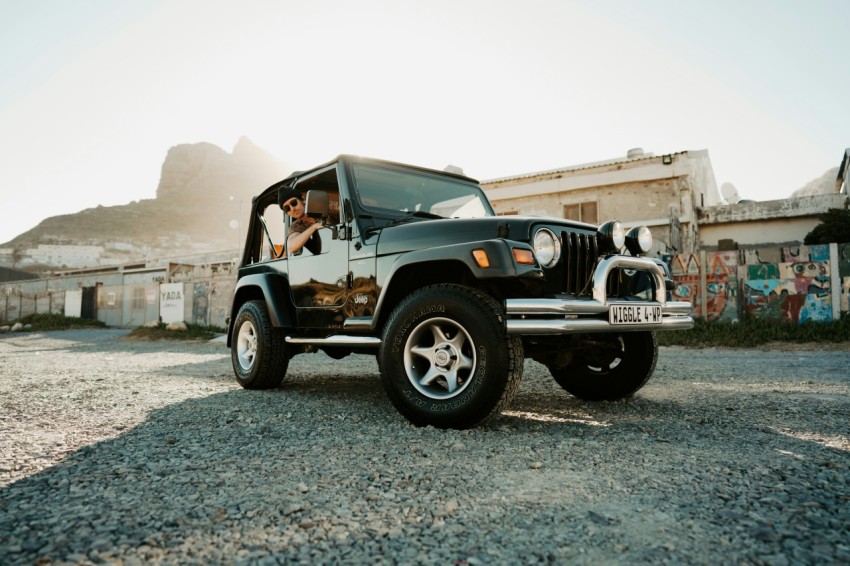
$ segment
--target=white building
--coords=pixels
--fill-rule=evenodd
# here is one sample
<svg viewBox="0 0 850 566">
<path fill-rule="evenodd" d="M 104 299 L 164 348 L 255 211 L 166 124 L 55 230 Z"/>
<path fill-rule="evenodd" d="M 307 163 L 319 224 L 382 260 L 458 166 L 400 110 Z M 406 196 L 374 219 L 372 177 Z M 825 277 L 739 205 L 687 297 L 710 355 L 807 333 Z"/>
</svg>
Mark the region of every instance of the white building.
<svg viewBox="0 0 850 566">
<path fill-rule="evenodd" d="M 648 154 L 639 149 L 632 149 L 622 158 L 491 180 L 481 183 L 497 213 L 561 217 L 596 224 L 611 219 L 619 220 L 627 227 L 642 224 L 650 228 L 654 237 L 656 254 L 695 252 L 699 244 L 699 230 L 696 220 L 697 208 L 719 205 L 721 200 L 707 150 L 687 151 L 661 155 Z"/>
<path fill-rule="evenodd" d="M 799 244 L 812 229 L 820 223 L 820 216 L 831 208 L 844 208 L 848 203 L 848 195 L 835 193 L 757 202 L 750 201 L 704 208 L 698 211 L 697 219 L 699 226 L 700 248 L 707 251 L 776 245 Z"/>
<path fill-rule="evenodd" d="M 95 266 L 99 265 L 100 257 L 104 250 L 103 246 L 85 245 L 58 245 L 40 244 L 35 248 L 27 249 L 24 253 L 25 257 L 21 263 L 44 264 L 59 267 L 63 266 L 70 267 L 76 267 Z"/>
<path fill-rule="evenodd" d="M 687 151 L 657 156 L 634 149 L 622 158 L 481 182 L 498 214 L 516 214 L 560 217 L 597 224 L 610 219 L 620 220 L 627 228 L 641 223 L 650 227 L 655 242 L 654 255 L 693 253 L 700 250 L 717 250 L 799 243 L 820 221 L 820 215 L 829 209 L 849 207 L 848 192 L 850 186 L 850 148 L 844 152 L 833 193 L 760 202 L 745 201 L 728 204 L 723 201 L 718 190 L 707 150 Z"/>
</svg>

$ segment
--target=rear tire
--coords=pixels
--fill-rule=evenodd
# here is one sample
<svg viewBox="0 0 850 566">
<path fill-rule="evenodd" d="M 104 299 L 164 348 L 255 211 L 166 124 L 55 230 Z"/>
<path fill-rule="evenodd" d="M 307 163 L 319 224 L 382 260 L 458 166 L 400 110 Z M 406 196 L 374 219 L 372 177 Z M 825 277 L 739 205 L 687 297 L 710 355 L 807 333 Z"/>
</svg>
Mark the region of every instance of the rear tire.
<svg viewBox="0 0 850 566">
<path fill-rule="evenodd" d="M 271 323 L 265 303 L 256 299 L 243 304 L 234 320 L 231 352 L 231 359 L 237 381 L 244 389 L 268 389 L 278 387 L 285 376 L 288 366 L 289 357 L 284 337 L 280 330 L 274 327 Z"/>
<path fill-rule="evenodd" d="M 500 413 L 511 401 L 519 386 L 524 362 L 521 339 L 507 336 L 502 306 L 487 294 L 472 288 L 450 284 L 442 284 L 423 288 L 411 294 L 396 307 L 386 324 L 378 357 L 383 386 L 391 402 L 409 421 L 418 426 L 463 429 L 473 427 Z"/>
<path fill-rule="evenodd" d="M 565 390 L 578 398 L 589 401 L 618 400 L 631 396 L 643 387 L 652 375 L 656 365 L 658 349 L 655 333 L 650 332 L 631 332 L 618 335 L 593 337 L 602 344 L 593 349 L 576 350 L 570 363 L 565 366 L 557 367 L 551 363 L 547 365 L 556 382 Z"/>
</svg>

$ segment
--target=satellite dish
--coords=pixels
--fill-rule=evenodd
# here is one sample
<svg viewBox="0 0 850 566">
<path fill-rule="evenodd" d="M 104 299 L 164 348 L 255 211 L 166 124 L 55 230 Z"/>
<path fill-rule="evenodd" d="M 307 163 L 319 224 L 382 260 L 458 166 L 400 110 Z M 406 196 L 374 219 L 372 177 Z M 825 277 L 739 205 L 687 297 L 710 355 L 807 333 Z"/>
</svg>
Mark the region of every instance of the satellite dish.
<svg viewBox="0 0 850 566">
<path fill-rule="evenodd" d="M 740 200 L 740 196 L 736 187 L 732 184 L 727 182 L 722 184 L 721 189 L 721 193 L 725 201 L 729 204 L 737 204 Z"/>
</svg>

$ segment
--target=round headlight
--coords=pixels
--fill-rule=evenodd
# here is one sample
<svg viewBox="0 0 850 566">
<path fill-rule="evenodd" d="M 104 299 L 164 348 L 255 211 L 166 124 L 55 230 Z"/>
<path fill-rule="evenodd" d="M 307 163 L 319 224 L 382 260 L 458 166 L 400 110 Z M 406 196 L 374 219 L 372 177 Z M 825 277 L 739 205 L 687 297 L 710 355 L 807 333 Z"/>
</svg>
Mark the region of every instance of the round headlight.
<svg viewBox="0 0 850 566">
<path fill-rule="evenodd" d="M 550 229 L 542 228 L 535 233 L 533 241 L 533 249 L 538 262 L 545 267 L 550 267 L 556 264 L 560 258 L 561 250 L 560 241 Z"/>
<path fill-rule="evenodd" d="M 645 226 L 636 226 L 629 230 L 626 236 L 626 246 L 632 255 L 637 256 L 641 254 L 645 254 L 649 252 L 652 246 L 652 236 L 650 230 Z"/>
<path fill-rule="evenodd" d="M 619 253 L 622 249 L 625 243 L 625 232 L 621 223 L 617 221 L 607 221 L 597 229 L 597 238 L 600 252 L 609 254 L 614 253 Z"/>
</svg>

